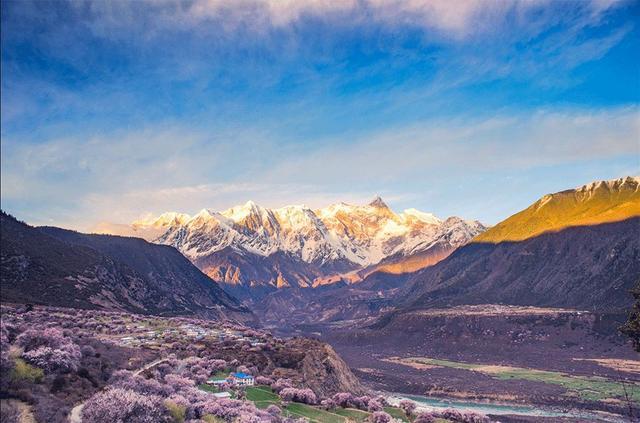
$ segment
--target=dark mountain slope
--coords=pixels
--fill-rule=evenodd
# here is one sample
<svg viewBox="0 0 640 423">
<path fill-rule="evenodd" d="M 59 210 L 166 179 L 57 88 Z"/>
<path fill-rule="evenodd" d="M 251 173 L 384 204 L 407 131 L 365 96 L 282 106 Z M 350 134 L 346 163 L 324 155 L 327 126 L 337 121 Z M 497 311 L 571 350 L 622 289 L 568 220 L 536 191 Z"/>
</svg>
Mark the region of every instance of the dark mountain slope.
<svg viewBox="0 0 640 423">
<path fill-rule="evenodd" d="M 628 308 L 633 303 L 629 291 L 640 277 L 640 218 L 633 218 L 619 222 L 590 226 L 575 227 L 552 233 L 547 233 L 521 242 L 483 243 L 473 243 L 460 248 L 445 260 L 410 277 L 401 297 L 401 302 L 411 309 L 415 309 L 465 304 L 505 303 L 509 304 L 566 307 L 604 311 Z"/>
<path fill-rule="evenodd" d="M 33 228 L 2 212 L 1 219 L 1 232 L 2 300 L 9 302 L 30 302 L 39 304 L 120 310 L 147 314 L 170 315 L 197 315 L 217 318 L 254 319 L 250 313 L 173 248 L 150 244 L 140 239 L 97 235 L 87 235 L 55 228 Z"/>
</svg>

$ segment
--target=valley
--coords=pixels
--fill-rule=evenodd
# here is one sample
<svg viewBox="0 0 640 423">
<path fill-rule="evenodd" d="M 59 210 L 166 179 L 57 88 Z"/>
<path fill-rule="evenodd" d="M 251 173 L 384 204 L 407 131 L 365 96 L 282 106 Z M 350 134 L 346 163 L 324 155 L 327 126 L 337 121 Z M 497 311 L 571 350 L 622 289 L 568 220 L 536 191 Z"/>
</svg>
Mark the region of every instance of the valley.
<svg viewBox="0 0 640 423">
<path fill-rule="evenodd" d="M 309 333 L 322 333 L 321 339 L 331 343 L 364 383 L 378 390 L 455 401 L 485 402 L 512 405 L 535 405 L 552 410 L 578 410 L 601 413 L 625 414 L 630 402 L 635 409 L 640 405 L 640 373 L 637 368 L 639 355 L 628 347 L 626 339 L 615 333 L 618 322 L 624 316 L 597 316 L 587 312 L 574 310 L 492 305 L 459 307 L 421 312 L 400 316 L 383 327 L 361 327 L 354 321 L 350 327 L 336 325 L 307 327 Z"/>
<path fill-rule="evenodd" d="M 118 352 L 117 369 L 136 370 L 137 383 L 173 383 L 175 375 L 160 375 L 153 368 L 174 361 L 227 363 L 223 369 L 198 365 L 191 376 L 178 371 L 187 392 L 172 388 L 188 400 L 165 398 L 162 414 L 183 406 L 186 413 L 205 417 L 201 401 L 219 401 L 218 394 L 237 402 L 232 405 L 267 422 L 301 418 L 314 422 L 371 421 L 377 412 L 405 421 L 427 419 L 456 422 L 497 421 L 594 421 L 621 422 L 640 416 L 640 360 L 629 339 L 618 330 L 626 322 L 640 278 L 640 178 L 624 178 L 589 185 L 549 196 L 492 228 L 457 218 L 443 219 L 412 209 L 396 215 L 380 198 L 364 206 L 337 205 L 314 211 L 304 208 L 263 209 L 252 202 L 220 213 L 208 211 L 192 216 L 174 213 L 130 226 L 139 234 L 153 234 L 152 242 L 120 235 L 84 234 L 52 227 L 32 227 L 2 213 L 3 320 L 10 343 L 7 365 L 38 377 L 25 380 L 6 379 L 5 392 L 13 399 L 24 385 L 38 394 L 16 406 L 47 414 L 41 403 L 56 402 L 61 408 L 55 419 L 63 422 L 72 408 L 76 420 L 89 397 L 120 388 L 116 368 L 88 378 L 93 387 L 82 394 L 73 389 L 84 376 L 69 372 L 40 373 L 19 335 L 39 322 L 67 331 L 68 342 Z M 237 371 L 260 386 L 239 387 L 224 379 Z M 509 240 L 512 225 L 531 226 L 528 234 L 518 231 L 517 240 Z M 61 398 L 57 386 L 64 380 L 74 380 Z M 80 316 L 77 322 L 66 321 L 71 313 Z M 548 232 L 541 228 L 554 215 Z M 589 225 L 584 225 L 587 214 L 594 213 Z M 603 200 L 615 213 L 603 211 Z"/>
<path fill-rule="evenodd" d="M 0 423 L 640 423 L 640 0 L 0 0 Z"/>
</svg>

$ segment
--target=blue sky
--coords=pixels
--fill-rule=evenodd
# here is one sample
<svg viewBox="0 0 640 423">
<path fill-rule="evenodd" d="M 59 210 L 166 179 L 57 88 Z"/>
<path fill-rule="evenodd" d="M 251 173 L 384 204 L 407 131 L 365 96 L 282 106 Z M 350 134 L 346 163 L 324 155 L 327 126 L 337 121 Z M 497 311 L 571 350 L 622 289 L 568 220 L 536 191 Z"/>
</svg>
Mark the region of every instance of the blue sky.
<svg viewBox="0 0 640 423">
<path fill-rule="evenodd" d="M 223 209 L 250 199 L 269 207 L 304 203 L 314 208 L 338 201 L 364 203 L 378 193 L 396 210 L 413 207 L 444 217 L 454 214 L 492 224 L 525 207 L 541 195 L 597 180 L 640 174 L 640 58 L 639 29 L 640 1 L 533 1 L 355 0 L 334 1 L 252 0 L 202 0 L 153 2 L 55 1 L 2 1 L 1 188 L 2 208 L 33 224 L 52 224 L 84 230 L 101 221 L 128 222 L 146 214 L 171 210 L 192 213 L 202 208 Z"/>
</svg>

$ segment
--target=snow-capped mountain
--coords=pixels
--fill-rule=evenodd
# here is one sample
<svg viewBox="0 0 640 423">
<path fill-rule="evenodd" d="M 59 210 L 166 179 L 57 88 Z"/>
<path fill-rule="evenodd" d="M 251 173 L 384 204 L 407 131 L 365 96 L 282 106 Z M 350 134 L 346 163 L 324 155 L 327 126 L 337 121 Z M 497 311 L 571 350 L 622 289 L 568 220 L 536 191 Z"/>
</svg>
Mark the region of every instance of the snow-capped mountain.
<svg viewBox="0 0 640 423">
<path fill-rule="evenodd" d="M 378 197 L 369 204 L 360 206 L 341 203 L 316 210 L 303 206 L 290 206 L 274 209 L 264 208 L 250 201 L 221 212 L 205 209 L 193 216 L 172 212 L 134 222 L 129 226 L 127 235 L 141 236 L 154 242 L 174 246 L 211 277 L 234 285 L 251 286 L 311 286 L 328 277 L 371 267 L 392 259 L 396 262 L 406 257 L 425 252 L 437 245 L 440 256 L 466 243 L 486 229 L 481 223 L 453 217 L 442 220 L 431 214 L 409 209 L 398 214 L 393 211 Z"/>
</svg>

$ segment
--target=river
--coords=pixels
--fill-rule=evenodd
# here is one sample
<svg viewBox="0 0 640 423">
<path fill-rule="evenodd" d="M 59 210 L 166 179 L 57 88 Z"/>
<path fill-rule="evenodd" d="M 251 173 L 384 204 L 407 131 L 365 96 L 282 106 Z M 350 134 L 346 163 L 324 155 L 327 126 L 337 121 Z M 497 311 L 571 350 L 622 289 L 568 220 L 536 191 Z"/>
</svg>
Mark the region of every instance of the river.
<svg viewBox="0 0 640 423">
<path fill-rule="evenodd" d="M 622 423 L 627 421 L 621 417 L 608 414 L 583 411 L 569 411 L 565 412 L 529 405 L 510 405 L 494 403 L 476 402 L 456 400 L 451 400 L 414 395 L 398 394 L 390 394 L 387 399 L 391 405 L 397 405 L 403 399 L 409 399 L 413 401 L 418 405 L 418 409 L 422 409 L 426 411 L 441 411 L 447 409 L 455 409 L 461 411 L 472 411 L 488 415 L 515 415 L 545 417 L 564 417 L 577 418 L 603 422 Z"/>
</svg>

